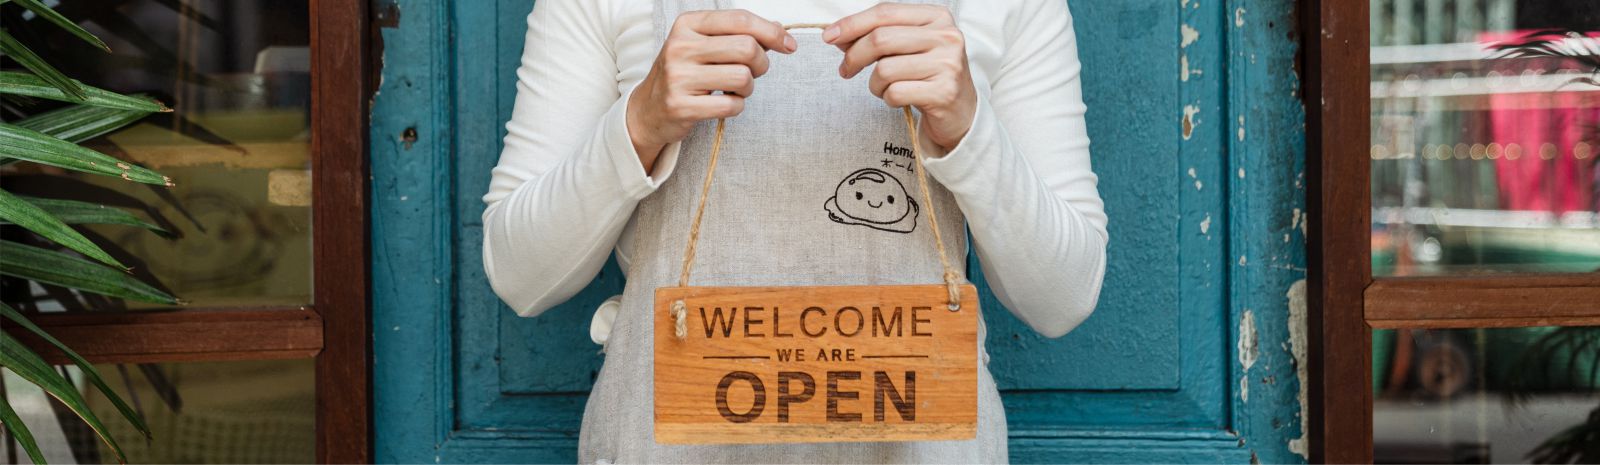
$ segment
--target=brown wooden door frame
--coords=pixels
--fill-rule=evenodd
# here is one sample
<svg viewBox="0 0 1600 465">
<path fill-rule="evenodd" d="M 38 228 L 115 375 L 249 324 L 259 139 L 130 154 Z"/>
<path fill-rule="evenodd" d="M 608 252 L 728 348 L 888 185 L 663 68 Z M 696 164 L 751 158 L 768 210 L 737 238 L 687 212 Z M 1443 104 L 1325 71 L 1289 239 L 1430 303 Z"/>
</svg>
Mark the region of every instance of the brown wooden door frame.
<svg viewBox="0 0 1600 465">
<path fill-rule="evenodd" d="M 369 20 L 366 0 L 310 0 L 312 107 L 311 151 L 313 208 L 313 303 L 306 307 L 188 308 L 173 311 L 49 314 L 32 316 L 37 324 L 94 363 L 139 363 L 316 358 L 316 456 L 318 463 L 367 463 L 372 461 L 369 301 L 367 117 L 370 92 Z M 30 334 L 11 333 L 52 362 L 67 365 L 71 361 Z"/>
<path fill-rule="evenodd" d="M 1365 148 L 1370 145 L 1369 54 L 1369 19 L 1368 0 L 1300 0 L 1302 73 L 1307 120 L 1308 290 L 1309 381 L 1306 414 L 1310 417 L 1311 463 L 1371 463 L 1372 457 L 1371 331 L 1363 317 L 1363 292 L 1372 281 L 1370 255 L 1370 167 Z"/>
<path fill-rule="evenodd" d="M 317 458 L 320 463 L 367 463 L 372 461 L 371 388 L 371 356 L 367 196 L 369 175 L 367 150 L 370 56 L 368 2 L 364 0 L 310 0 L 313 91 L 313 190 L 314 306 L 323 319 L 323 347 L 316 359 L 316 396 Z"/>
<path fill-rule="evenodd" d="M 1309 418 L 1312 463 L 1368 463 L 1372 462 L 1373 416 L 1371 333 L 1373 328 L 1478 328 L 1600 324 L 1600 273 L 1498 275 L 1493 277 L 1373 278 L 1371 273 L 1370 134 L 1370 20 L 1368 0 L 1299 0 L 1305 106 L 1307 110 L 1308 224 L 1308 333 L 1310 342 L 1307 414 Z"/>
</svg>

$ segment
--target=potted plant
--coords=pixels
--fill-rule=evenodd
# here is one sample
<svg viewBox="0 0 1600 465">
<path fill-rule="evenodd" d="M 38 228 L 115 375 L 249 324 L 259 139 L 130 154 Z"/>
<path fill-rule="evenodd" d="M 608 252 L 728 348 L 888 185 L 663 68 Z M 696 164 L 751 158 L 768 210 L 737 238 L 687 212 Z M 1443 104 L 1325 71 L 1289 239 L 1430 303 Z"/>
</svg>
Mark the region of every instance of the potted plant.
<svg viewBox="0 0 1600 465">
<path fill-rule="evenodd" d="M 68 77 L 0 28 L 0 54 L 7 60 L 0 69 L 0 98 L 6 118 L 0 124 L 0 176 L 15 170 L 9 165 L 27 163 L 124 179 L 129 182 L 171 186 L 173 181 L 158 173 L 78 145 L 83 141 L 117 130 L 153 113 L 171 111 L 158 101 L 140 96 L 124 95 L 92 87 Z M 0 223 L 42 247 L 16 240 L 0 239 L 0 274 L 13 279 L 9 282 L 46 285 L 114 298 L 166 304 L 179 302 L 171 295 L 128 274 L 128 268 L 73 228 L 79 224 L 112 224 L 158 231 L 162 229 L 122 210 L 88 202 L 28 197 L 10 193 L 0 184 Z M 38 387 L 76 414 L 106 445 L 120 463 L 127 458 L 74 383 L 16 337 L 27 333 L 60 351 L 82 371 L 84 381 L 102 393 L 121 415 L 148 439 L 151 434 L 141 415 L 113 391 L 92 364 L 29 320 L 9 302 L 0 302 L 0 357 L 0 366 Z M 92 47 L 110 51 L 100 39 L 37 0 L 0 0 L 0 8 L 19 8 L 65 30 Z M 46 461 L 28 428 L 8 401 L 0 401 L 0 423 L 36 464 Z"/>
</svg>

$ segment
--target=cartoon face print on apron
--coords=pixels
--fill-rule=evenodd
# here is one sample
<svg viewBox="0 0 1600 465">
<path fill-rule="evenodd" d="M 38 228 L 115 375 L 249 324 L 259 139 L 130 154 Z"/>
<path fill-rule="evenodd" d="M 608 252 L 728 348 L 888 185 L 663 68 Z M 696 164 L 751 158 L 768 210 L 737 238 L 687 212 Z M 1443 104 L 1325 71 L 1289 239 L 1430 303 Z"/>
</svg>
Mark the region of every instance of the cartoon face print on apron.
<svg viewBox="0 0 1600 465">
<path fill-rule="evenodd" d="M 920 198 L 912 151 L 901 109 L 889 107 L 870 93 L 866 82 L 869 72 L 847 81 L 836 74 L 842 53 L 820 40 L 820 30 L 794 30 L 801 47 L 794 55 L 772 55 L 772 69 L 759 80 L 741 115 L 729 121 L 702 228 L 690 286 L 795 286 L 923 284 L 944 282 L 926 215 L 929 209 Z M 920 461 L 1004 461 L 1005 417 L 988 371 L 980 368 L 978 440 L 925 443 L 857 443 L 709 446 L 663 446 L 653 440 L 653 295 L 656 288 L 677 285 L 689 230 L 707 170 L 716 122 L 707 120 L 683 141 L 675 173 L 637 207 L 619 243 L 619 254 L 629 257 L 628 282 L 606 342 L 606 360 L 586 405 L 579 455 L 587 460 L 690 462 L 805 460 L 809 462 Z M 930 193 L 946 248 L 960 273 L 967 249 L 963 218 L 951 194 L 930 179 Z M 680 12 L 729 7 L 709 0 L 663 0 L 656 3 L 657 46 Z"/>
<path fill-rule="evenodd" d="M 918 205 L 900 181 L 891 174 L 876 168 L 863 168 L 847 176 L 837 187 L 833 196 L 828 199 L 824 206 L 831 220 L 837 223 L 851 225 L 859 225 L 890 232 L 909 233 L 916 229 L 918 214 Z"/>
</svg>

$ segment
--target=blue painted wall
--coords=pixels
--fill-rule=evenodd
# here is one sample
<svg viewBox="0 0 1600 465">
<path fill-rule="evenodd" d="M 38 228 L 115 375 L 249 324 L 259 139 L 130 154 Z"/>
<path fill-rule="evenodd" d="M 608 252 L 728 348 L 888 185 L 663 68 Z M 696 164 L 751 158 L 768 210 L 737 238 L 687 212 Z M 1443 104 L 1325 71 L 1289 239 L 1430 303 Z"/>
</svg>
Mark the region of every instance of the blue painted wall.
<svg viewBox="0 0 1600 465">
<path fill-rule="evenodd" d="M 993 372 L 1004 391 L 1016 462 L 1290 462 L 1304 460 L 1292 450 L 1301 434 L 1300 385 L 1292 337 L 1304 318 L 1291 318 L 1295 283 L 1303 278 L 1303 121 L 1294 74 L 1293 14 L 1286 2 L 1178 0 L 1079 0 L 1071 3 L 1079 33 L 1095 163 L 1112 221 L 1107 283 L 1099 310 L 1082 327 L 1062 339 L 1046 340 L 1028 331 L 985 292 Z M 613 263 L 574 301 L 535 319 L 517 318 L 496 299 L 483 278 L 480 257 L 482 195 L 497 155 L 514 93 L 512 86 L 529 0 L 377 0 L 383 42 L 382 83 L 372 109 L 373 262 L 377 459 L 384 462 L 571 462 L 583 401 L 603 358 L 587 337 L 588 318 L 598 302 L 622 289 L 622 275 Z M 408 128 L 417 131 L 415 142 L 400 139 Z"/>
</svg>

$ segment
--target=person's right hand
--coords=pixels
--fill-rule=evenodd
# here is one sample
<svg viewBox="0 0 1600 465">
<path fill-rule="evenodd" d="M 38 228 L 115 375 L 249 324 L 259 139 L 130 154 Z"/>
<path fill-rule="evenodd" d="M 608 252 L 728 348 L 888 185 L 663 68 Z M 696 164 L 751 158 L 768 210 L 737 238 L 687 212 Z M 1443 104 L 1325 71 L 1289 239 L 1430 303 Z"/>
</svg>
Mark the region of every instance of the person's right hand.
<svg viewBox="0 0 1600 465">
<path fill-rule="evenodd" d="M 769 62 L 765 52 L 771 50 L 787 54 L 796 51 L 796 41 L 781 25 L 743 10 L 685 12 L 676 19 L 650 71 L 632 93 L 627 104 L 627 127 L 634 147 L 646 172 L 651 172 L 656 158 L 666 145 L 682 140 L 700 120 L 735 116 L 743 111 L 745 98 L 753 92 L 755 78 L 767 73 Z"/>
</svg>

